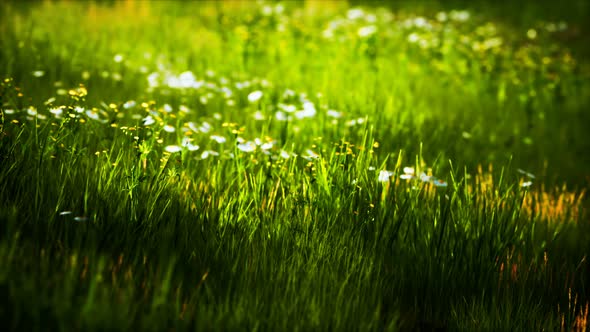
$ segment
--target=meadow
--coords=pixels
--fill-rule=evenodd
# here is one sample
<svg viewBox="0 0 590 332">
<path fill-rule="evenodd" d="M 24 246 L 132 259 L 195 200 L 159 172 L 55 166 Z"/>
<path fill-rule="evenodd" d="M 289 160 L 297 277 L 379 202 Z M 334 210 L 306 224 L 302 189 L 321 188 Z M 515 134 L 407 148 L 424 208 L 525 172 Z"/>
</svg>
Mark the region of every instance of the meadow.
<svg viewBox="0 0 590 332">
<path fill-rule="evenodd" d="M 590 226 L 587 191 L 590 186 L 590 60 L 587 42 L 588 5 L 579 0 L 562 12 L 543 7 L 543 2 L 511 7 L 511 17 L 492 4 L 479 8 L 444 2 L 402 2 L 389 4 L 329 1 L 264 2 L 256 1 L 171 2 L 173 1 L 6 1 L 0 4 L 0 324 L 2 331 L 99 330 L 430 331 L 587 331 L 590 300 Z"/>
</svg>

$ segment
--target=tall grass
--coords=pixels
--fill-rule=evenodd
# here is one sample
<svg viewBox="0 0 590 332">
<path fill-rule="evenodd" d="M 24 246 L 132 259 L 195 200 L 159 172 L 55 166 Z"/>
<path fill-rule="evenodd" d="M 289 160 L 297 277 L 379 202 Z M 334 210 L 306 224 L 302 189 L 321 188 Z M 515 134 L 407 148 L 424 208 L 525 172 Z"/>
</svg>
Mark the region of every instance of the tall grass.
<svg viewBox="0 0 590 332">
<path fill-rule="evenodd" d="M 46 2 L 19 6 L 9 3 L 2 5 L 0 52 L 1 99 L 0 140 L 0 319 L 8 330 L 166 330 L 577 330 L 587 330 L 590 236 L 587 209 L 587 139 L 588 65 L 555 36 L 572 28 L 557 22 L 539 22 L 528 28 L 486 21 L 485 15 L 462 11 L 427 12 L 418 17 L 406 9 L 352 8 L 340 1 L 273 4 L 242 2 L 179 3 L 126 1 L 111 3 Z"/>
</svg>

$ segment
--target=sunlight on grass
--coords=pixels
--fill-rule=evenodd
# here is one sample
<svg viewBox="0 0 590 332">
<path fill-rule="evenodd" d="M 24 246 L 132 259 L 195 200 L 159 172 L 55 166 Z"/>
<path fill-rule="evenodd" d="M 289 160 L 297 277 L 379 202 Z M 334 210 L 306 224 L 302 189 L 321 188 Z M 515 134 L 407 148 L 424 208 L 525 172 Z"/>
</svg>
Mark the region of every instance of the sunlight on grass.
<svg viewBox="0 0 590 332">
<path fill-rule="evenodd" d="M 590 238 L 588 218 L 588 105 L 590 94 L 588 61 L 571 41 L 584 27 L 548 15 L 519 26 L 483 12 L 436 3 L 424 8 L 407 3 L 391 7 L 355 6 L 339 1 L 270 2 L 238 1 L 181 2 L 128 0 L 111 2 L 46 1 L 35 3 L 6 2 L 0 5 L 0 240 L 0 319 L 9 329 L 186 330 L 436 330 L 587 330 Z"/>
</svg>

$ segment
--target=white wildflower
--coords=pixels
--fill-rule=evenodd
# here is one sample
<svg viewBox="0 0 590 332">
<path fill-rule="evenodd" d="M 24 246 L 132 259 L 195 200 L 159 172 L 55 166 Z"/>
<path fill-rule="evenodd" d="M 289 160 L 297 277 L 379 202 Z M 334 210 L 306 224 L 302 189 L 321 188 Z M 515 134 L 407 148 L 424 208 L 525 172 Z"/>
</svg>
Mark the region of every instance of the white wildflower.
<svg viewBox="0 0 590 332">
<path fill-rule="evenodd" d="M 263 94 L 263 92 L 259 90 L 257 90 L 250 93 L 249 93 L 247 98 L 249 102 L 254 103 L 258 101 L 262 98 Z"/>
<path fill-rule="evenodd" d="M 169 145 L 165 147 L 165 151 L 171 153 L 176 153 L 181 151 L 183 149 L 180 146 L 176 145 Z"/>
<path fill-rule="evenodd" d="M 249 141 L 244 143 L 239 143 L 237 146 L 237 148 L 243 152 L 252 152 L 256 150 L 256 144 L 253 142 Z"/>
<path fill-rule="evenodd" d="M 218 135 L 212 135 L 211 134 L 210 139 L 215 141 L 220 144 L 224 143 L 226 142 L 226 138 L 222 136 Z"/>
<path fill-rule="evenodd" d="M 374 35 L 377 31 L 377 27 L 374 25 L 368 25 L 370 26 L 365 26 L 358 29 L 357 33 L 359 37 L 364 38 Z"/>
<path fill-rule="evenodd" d="M 385 170 L 381 170 L 379 173 L 378 177 L 378 181 L 381 182 L 385 182 L 389 181 L 390 177 L 394 175 L 394 173 L 390 171 Z"/>
</svg>

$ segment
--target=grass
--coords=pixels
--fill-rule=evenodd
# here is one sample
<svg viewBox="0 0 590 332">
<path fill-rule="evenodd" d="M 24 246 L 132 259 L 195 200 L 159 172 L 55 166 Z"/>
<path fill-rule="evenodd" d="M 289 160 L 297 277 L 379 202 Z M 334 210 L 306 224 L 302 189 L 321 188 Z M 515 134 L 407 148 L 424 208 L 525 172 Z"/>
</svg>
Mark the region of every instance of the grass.
<svg viewBox="0 0 590 332">
<path fill-rule="evenodd" d="M 578 43 L 568 36 L 586 31 L 577 11 L 570 21 L 550 21 L 539 14 L 519 23 L 434 2 L 431 6 L 355 7 L 343 2 L 318 1 L 277 3 L 229 2 L 45 2 L 24 4 L 7 2 L 0 6 L 0 90 L 0 320 L 5 330 L 468 330 L 588 330 L 590 226 L 588 219 L 588 114 L 590 65 Z"/>
</svg>

